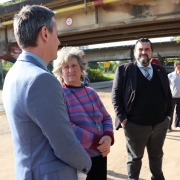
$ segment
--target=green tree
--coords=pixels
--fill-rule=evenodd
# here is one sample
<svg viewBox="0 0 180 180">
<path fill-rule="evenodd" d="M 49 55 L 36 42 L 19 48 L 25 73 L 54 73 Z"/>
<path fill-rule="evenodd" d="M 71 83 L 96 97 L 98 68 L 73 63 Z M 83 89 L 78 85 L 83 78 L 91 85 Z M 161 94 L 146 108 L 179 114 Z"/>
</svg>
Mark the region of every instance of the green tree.
<svg viewBox="0 0 180 180">
<path fill-rule="evenodd" d="M 178 43 L 180 43 L 180 36 L 177 36 L 172 39 Z"/>
<path fill-rule="evenodd" d="M 1 73 L 0 74 L 0 89 L 4 88 L 3 87 L 3 82 L 2 82 L 4 79 L 6 75 L 9 70 L 13 65 L 14 63 L 2 60 L 1 59 L 2 63 L 3 77 Z"/>
<path fill-rule="evenodd" d="M 98 62 L 90 62 L 88 63 L 88 67 L 90 67 L 92 69 L 98 69 L 99 67 L 99 66 Z"/>
<path fill-rule="evenodd" d="M 111 61 L 110 64 L 109 71 L 112 73 L 114 73 L 118 65 L 115 61 Z"/>
<path fill-rule="evenodd" d="M 13 0 L 9 2 L 5 2 L 1 3 L 0 1 L 0 7 L 8 6 L 14 4 L 20 3 L 26 1 L 24 0 Z"/>
<path fill-rule="evenodd" d="M 104 69 L 104 62 L 98 62 L 99 66 L 99 68 L 103 73 Z"/>
<path fill-rule="evenodd" d="M 176 61 L 180 61 L 180 57 L 176 57 L 178 58 L 166 58 L 164 62 L 165 62 L 165 65 L 169 65 L 172 66 L 170 65 L 174 66 L 174 62 Z"/>
</svg>

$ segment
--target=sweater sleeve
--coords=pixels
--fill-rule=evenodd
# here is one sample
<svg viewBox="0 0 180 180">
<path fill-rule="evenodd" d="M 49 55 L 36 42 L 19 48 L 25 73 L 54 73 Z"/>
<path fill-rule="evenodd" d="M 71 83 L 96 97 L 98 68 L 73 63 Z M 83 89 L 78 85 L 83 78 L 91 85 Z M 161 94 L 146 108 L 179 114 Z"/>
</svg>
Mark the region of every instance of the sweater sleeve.
<svg viewBox="0 0 180 180">
<path fill-rule="evenodd" d="M 103 116 L 103 117 L 102 121 L 104 134 L 103 133 L 104 137 L 106 135 L 110 136 L 112 140 L 111 145 L 115 144 L 114 143 L 114 137 L 113 128 L 112 119 L 110 115 L 107 111 L 100 98 L 96 93 L 97 98 L 96 96 L 97 100 L 98 98 L 99 108 L 99 109 L 101 112 Z"/>
<path fill-rule="evenodd" d="M 81 128 L 82 127 L 76 126 L 77 125 L 71 123 L 72 128 L 77 138 L 85 149 L 92 148 L 97 148 L 98 145 L 99 147 L 99 140 L 100 140 L 102 136 L 96 135 L 95 135 L 92 133 L 86 130 Z"/>
</svg>

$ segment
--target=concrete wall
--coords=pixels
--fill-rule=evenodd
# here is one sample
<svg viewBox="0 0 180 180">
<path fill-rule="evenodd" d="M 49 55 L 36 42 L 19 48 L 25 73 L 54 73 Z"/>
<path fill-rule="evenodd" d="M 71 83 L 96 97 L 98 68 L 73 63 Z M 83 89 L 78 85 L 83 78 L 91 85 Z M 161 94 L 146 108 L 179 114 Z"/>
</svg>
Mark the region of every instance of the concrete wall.
<svg viewBox="0 0 180 180">
<path fill-rule="evenodd" d="M 134 46 L 127 46 L 125 47 L 113 47 L 97 49 L 85 50 L 85 52 L 87 56 L 87 60 L 88 62 L 105 61 L 109 61 L 128 60 L 132 60 L 134 56 L 133 53 Z M 153 45 L 154 53 L 153 51 L 153 56 L 154 58 L 158 58 L 158 54 L 160 54 L 160 56 L 164 58 L 173 57 L 180 57 L 180 44 L 179 44 L 175 42 L 168 42 L 166 43 L 154 43 Z"/>
</svg>

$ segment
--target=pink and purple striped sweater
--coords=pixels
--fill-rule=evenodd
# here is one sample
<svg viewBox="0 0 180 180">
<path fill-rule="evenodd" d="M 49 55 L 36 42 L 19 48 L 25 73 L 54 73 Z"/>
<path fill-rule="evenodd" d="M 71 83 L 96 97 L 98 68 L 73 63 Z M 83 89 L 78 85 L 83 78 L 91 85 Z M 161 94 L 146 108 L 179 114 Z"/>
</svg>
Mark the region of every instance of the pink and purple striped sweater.
<svg viewBox="0 0 180 180">
<path fill-rule="evenodd" d="M 102 102 L 96 92 L 92 89 L 93 88 L 81 86 L 83 87 L 69 87 L 63 84 L 63 88 L 67 106 L 70 120 L 73 130 L 76 136 L 91 158 L 92 157 L 99 156 L 101 153 L 96 148 L 98 145 L 99 140 L 105 135 L 109 135 L 112 139 L 112 144 L 114 143 L 114 139 L 113 130 L 112 120 L 110 116 L 106 110 Z M 96 124 L 102 129 L 99 131 L 96 126 Z"/>
</svg>

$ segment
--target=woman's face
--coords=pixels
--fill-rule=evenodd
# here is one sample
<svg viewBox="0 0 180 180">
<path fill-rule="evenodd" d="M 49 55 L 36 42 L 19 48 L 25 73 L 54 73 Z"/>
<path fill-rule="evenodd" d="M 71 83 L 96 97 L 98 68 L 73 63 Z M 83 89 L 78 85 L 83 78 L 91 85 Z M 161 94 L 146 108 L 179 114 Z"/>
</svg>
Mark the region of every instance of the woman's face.
<svg viewBox="0 0 180 180">
<path fill-rule="evenodd" d="M 62 65 L 62 73 L 61 77 L 63 78 L 65 84 L 71 86 L 81 86 L 81 82 L 80 78 L 81 80 L 82 71 L 79 64 L 77 59 L 76 57 L 72 57 L 68 62 Z"/>
</svg>

